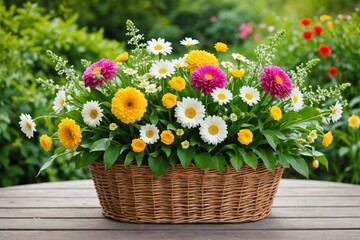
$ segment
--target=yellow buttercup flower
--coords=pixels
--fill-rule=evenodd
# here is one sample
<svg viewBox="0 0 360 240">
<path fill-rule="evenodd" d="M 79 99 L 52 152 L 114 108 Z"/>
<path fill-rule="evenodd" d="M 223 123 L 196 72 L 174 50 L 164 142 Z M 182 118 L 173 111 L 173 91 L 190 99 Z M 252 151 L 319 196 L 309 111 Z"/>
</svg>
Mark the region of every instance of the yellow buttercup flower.
<svg viewBox="0 0 360 240">
<path fill-rule="evenodd" d="M 120 54 L 115 58 L 115 62 L 123 62 L 128 60 L 129 56 L 128 52 L 124 52 Z"/>
<path fill-rule="evenodd" d="M 142 140 L 139 138 L 135 139 L 133 139 L 131 145 L 133 151 L 138 153 L 144 151 L 146 147 L 146 143 Z"/>
<path fill-rule="evenodd" d="M 333 25 L 334 27 L 333 21 L 329 21 L 328 20 L 327 25 L 330 30 L 333 30 Z"/>
<path fill-rule="evenodd" d="M 359 128 L 360 126 L 360 117 L 357 115 L 353 114 L 353 115 L 349 117 L 347 121 L 348 121 L 348 126 L 352 128 Z"/>
<path fill-rule="evenodd" d="M 314 159 L 312 163 L 313 168 L 316 169 L 319 167 L 319 161 Z"/>
<path fill-rule="evenodd" d="M 218 59 L 212 54 L 202 50 L 192 50 L 194 51 L 190 51 L 186 56 L 185 61 L 188 65 L 188 67 L 187 67 L 190 72 L 192 72 L 196 69 L 204 65 L 210 65 L 217 66 L 218 68 L 219 64 Z"/>
<path fill-rule="evenodd" d="M 48 135 L 44 134 L 40 137 L 39 141 L 41 146 L 44 150 L 48 152 L 48 150 L 49 152 L 52 146 L 52 140 Z"/>
<path fill-rule="evenodd" d="M 226 44 L 221 42 L 217 42 L 214 46 L 215 50 L 218 52 L 225 52 L 229 49 L 228 48 Z"/>
<path fill-rule="evenodd" d="M 329 15 L 326 15 L 324 14 L 320 16 L 320 21 L 327 21 L 332 19 L 333 18 Z"/>
<path fill-rule="evenodd" d="M 174 141 L 174 136 L 170 130 L 164 130 L 163 132 L 162 130 L 161 136 L 160 134 L 161 140 L 164 144 L 169 145 L 173 143 Z"/>
<path fill-rule="evenodd" d="M 133 123 L 137 120 L 140 121 L 146 111 L 147 105 L 147 101 L 144 94 L 137 89 L 132 87 L 120 88 L 115 95 L 112 100 L 111 107 L 111 112 L 122 122 L 126 124 Z"/>
<path fill-rule="evenodd" d="M 186 82 L 184 78 L 182 77 L 173 77 L 169 82 L 169 84 L 171 87 L 172 88 L 176 91 L 180 91 L 184 90 L 186 86 Z"/>
<path fill-rule="evenodd" d="M 230 70 L 230 74 L 235 78 L 240 78 L 244 75 L 245 71 L 242 69 L 237 69 L 235 68 Z"/>
<path fill-rule="evenodd" d="M 322 141 L 322 145 L 325 147 L 327 147 L 331 144 L 333 140 L 333 136 L 331 131 L 327 132 L 329 133 L 324 134 Z"/>
<path fill-rule="evenodd" d="M 275 121 L 279 121 L 282 117 L 282 112 L 280 108 L 276 106 L 272 106 L 270 112 L 271 119 L 272 117 Z"/>
<path fill-rule="evenodd" d="M 246 145 L 250 144 L 253 140 L 253 136 L 252 132 L 248 129 L 241 129 L 240 131 L 239 129 L 238 136 L 238 141 L 242 144 Z"/>
<path fill-rule="evenodd" d="M 82 137 L 80 128 L 73 119 L 65 118 L 66 119 L 62 119 L 58 126 L 58 135 L 60 143 L 68 149 L 70 149 L 75 151 L 78 147 L 81 141 Z"/>
<path fill-rule="evenodd" d="M 163 95 L 162 100 L 162 104 L 167 108 L 171 108 L 175 106 L 176 105 L 177 97 L 176 95 L 169 93 L 167 93 Z"/>
</svg>

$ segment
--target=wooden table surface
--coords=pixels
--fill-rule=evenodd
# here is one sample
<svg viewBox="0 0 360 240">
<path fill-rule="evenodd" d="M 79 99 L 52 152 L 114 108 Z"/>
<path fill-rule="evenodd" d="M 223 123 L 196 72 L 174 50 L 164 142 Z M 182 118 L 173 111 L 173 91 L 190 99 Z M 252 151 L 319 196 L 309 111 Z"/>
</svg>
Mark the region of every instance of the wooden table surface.
<svg viewBox="0 0 360 240">
<path fill-rule="evenodd" d="M 222 239 L 226 240 L 237 239 L 274 239 L 279 240 L 314 239 L 318 240 L 325 239 L 360 239 L 360 186 L 347 184 L 306 180 L 296 180 L 282 179 L 271 214 L 268 218 L 257 222 L 233 224 L 137 224 L 117 222 L 103 217 L 93 184 L 91 180 L 69 181 L 64 182 L 33 184 L 4 188 L 0 188 L 0 239 L 33 240 L 31 239 L 44 240 L 54 239 L 61 240 L 84 239 L 88 240 L 99 239 L 105 240 L 124 239 L 135 239 L 139 240 L 156 239 L 200 239 L 211 240 Z"/>
</svg>

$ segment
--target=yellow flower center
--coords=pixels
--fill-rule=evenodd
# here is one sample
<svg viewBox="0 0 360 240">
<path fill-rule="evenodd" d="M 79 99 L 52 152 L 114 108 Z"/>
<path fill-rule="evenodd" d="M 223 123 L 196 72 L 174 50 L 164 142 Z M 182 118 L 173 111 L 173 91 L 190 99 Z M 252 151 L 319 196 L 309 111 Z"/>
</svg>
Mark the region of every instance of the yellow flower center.
<svg viewBox="0 0 360 240">
<path fill-rule="evenodd" d="M 214 135 L 216 135 L 217 134 L 219 130 L 217 126 L 213 125 L 209 126 L 208 130 L 209 134 Z"/>
<path fill-rule="evenodd" d="M 154 133 L 152 130 L 147 130 L 145 134 L 146 136 L 146 137 L 150 138 L 153 137 Z"/>
<path fill-rule="evenodd" d="M 253 99 L 253 95 L 250 93 L 246 93 L 245 96 L 246 99 L 251 100 Z"/>
<path fill-rule="evenodd" d="M 98 111 L 95 109 L 94 109 L 90 111 L 90 116 L 92 119 L 96 119 L 98 115 Z"/>
<path fill-rule="evenodd" d="M 214 77 L 210 74 L 205 74 L 205 76 L 204 76 L 206 80 L 212 80 L 213 78 Z"/>
<path fill-rule="evenodd" d="M 157 71 L 161 74 L 166 74 L 167 73 L 167 69 L 165 68 L 161 68 Z"/>
<path fill-rule="evenodd" d="M 96 75 L 96 74 L 100 73 L 101 69 L 101 67 L 97 67 L 93 69 L 92 74 Z"/>
<path fill-rule="evenodd" d="M 297 96 L 293 96 L 293 102 L 296 103 L 298 102 L 298 97 Z"/>
<path fill-rule="evenodd" d="M 194 108 L 187 108 L 185 111 L 185 115 L 186 117 L 191 119 L 195 117 L 196 113 L 196 112 Z"/>
<path fill-rule="evenodd" d="M 158 44 L 154 46 L 155 50 L 159 50 L 158 51 L 163 49 L 165 47 L 163 45 L 159 44 Z"/>
<path fill-rule="evenodd" d="M 65 100 L 63 98 L 60 103 L 60 105 L 62 108 L 65 104 Z"/>
<path fill-rule="evenodd" d="M 336 112 L 337 112 L 335 108 L 332 109 L 332 114 L 336 114 Z"/>
<path fill-rule="evenodd" d="M 128 108 L 132 108 L 133 104 L 133 102 L 131 101 L 127 101 L 126 104 L 127 109 Z"/>
<path fill-rule="evenodd" d="M 32 129 L 32 127 L 30 123 L 28 122 L 26 122 L 26 128 L 28 129 Z"/>
<path fill-rule="evenodd" d="M 226 99 L 226 95 L 223 93 L 219 93 L 218 95 L 218 99 L 221 100 L 225 100 Z"/>
<path fill-rule="evenodd" d="M 283 83 L 283 79 L 281 77 L 277 75 L 275 78 L 278 84 L 282 84 Z"/>
</svg>

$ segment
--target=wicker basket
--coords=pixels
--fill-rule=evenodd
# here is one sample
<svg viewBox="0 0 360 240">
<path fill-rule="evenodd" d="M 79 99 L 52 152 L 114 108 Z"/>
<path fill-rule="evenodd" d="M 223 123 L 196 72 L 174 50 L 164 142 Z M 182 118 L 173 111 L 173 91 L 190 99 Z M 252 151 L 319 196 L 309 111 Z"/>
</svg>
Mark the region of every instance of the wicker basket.
<svg viewBox="0 0 360 240">
<path fill-rule="evenodd" d="M 170 168 L 164 176 L 155 179 L 148 166 L 130 166 L 125 170 L 121 164 L 114 164 L 110 170 L 105 172 L 103 162 L 96 162 L 89 166 L 104 215 L 118 221 L 141 223 L 235 223 L 261 220 L 270 214 L 271 208 L 283 171 L 282 166 L 277 166 L 274 173 L 269 172 L 264 165 L 260 164 L 255 172 L 245 164 L 238 173 L 232 168 L 220 173 L 214 170 L 202 170 L 193 166 L 183 169 L 180 164 L 174 169 Z"/>
</svg>

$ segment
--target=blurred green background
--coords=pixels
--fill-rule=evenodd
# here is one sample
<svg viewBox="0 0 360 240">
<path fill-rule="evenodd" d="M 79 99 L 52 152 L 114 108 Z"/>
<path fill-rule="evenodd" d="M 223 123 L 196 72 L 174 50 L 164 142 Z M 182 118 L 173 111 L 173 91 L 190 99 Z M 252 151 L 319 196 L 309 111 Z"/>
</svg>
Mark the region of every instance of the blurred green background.
<svg viewBox="0 0 360 240">
<path fill-rule="evenodd" d="M 35 80 L 40 77 L 46 79 L 51 78 L 58 79 L 53 65 L 44 53 L 49 49 L 68 60 L 77 70 L 82 71 L 80 59 L 95 61 L 103 57 L 113 59 L 126 48 L 125 21 L 131 19 L 147 39 L 162 37 L 173 43 L 175 53 L 182 53 L 178 43 L 182 38 L 191 37 L 200 40 L 199 48 L 212 51 L 213 46 L 218 40 L 227 43 L 230 48 L 229 53 L 238 52 L 251 58 L 256 45 L 278 30 L 285 29 L 287 34 L 278 53 L 278 63 L 287 70 L 293 69 L 300 63 L 318 56 L 317 51 L 319 44 L 328 44 L 333 51 L 329 58 L 321 58 L 319 63 L 308 78 L 309 84 L 317 84 L 324 86 L 346 82 L 352 82 L 352 87 L 345 92 L 350 105 L 344 109 L 344 117 L 330 129 L 334 132 L 335 142 L 325 151 L 330 163 L 329 170 L 319 168 L 313 170 L 310 178 L 360 184 L 360 129 L 348 127 L 347 118 L 354 114 L 360 115 L 360 31 L 359 0 L 309 0 L 297 1 L 275 0 L 271 1 L 261 0 L 200 0 L 196 1 L 188 0 L 121 0 L 117 1 L 105 0 L 78 1 L 74 0 L 33 1 L 13 0 L 0 0 L 0 182 L 0 186 L 6 186 L 36 182 L 89 178 L 88 169 L 76 170 L 67 166 L 66 159 L 60 159 L 51 167 L 42 172 L 40 176 L 35 177 L 40 167 L 50 156 L 39 147 L 38 138 L 41 134 L 55 129 L 56 123 L 48 121 L 42 126 L 37 127 L 36 138 L 28 139 L 20 130 L 18 122 L 20 113 L 28 113 L 35 117 L 45 113 L 51 108 L 54 92 L 37 91 L 38 85 Z M 323 32 L 319 35 L 314 34 L 310 40 L 304 40 L 303 31 L 312 30 L 314 26 L 321 26 Z M 311 25 L 304 26 L 299 23 L 304 17 L 312 19 Z M 286 177 L 301 177 L 290 170 L 286 170 Z M 334 67 L 338 70 L 336 76 L 329 74 L 330 67 Z M 329 15 L 331 19 L 320 21 L 320 15 Z"/>
</svg>

